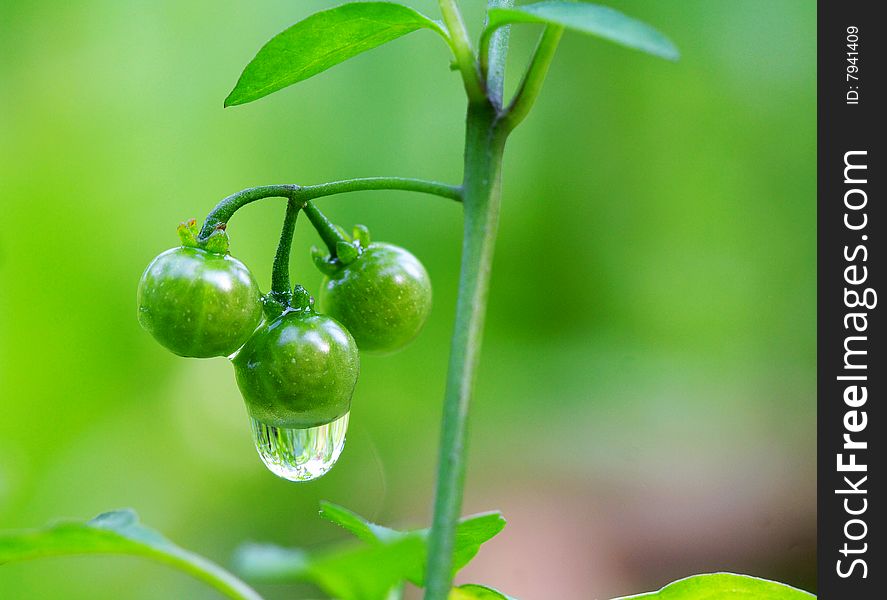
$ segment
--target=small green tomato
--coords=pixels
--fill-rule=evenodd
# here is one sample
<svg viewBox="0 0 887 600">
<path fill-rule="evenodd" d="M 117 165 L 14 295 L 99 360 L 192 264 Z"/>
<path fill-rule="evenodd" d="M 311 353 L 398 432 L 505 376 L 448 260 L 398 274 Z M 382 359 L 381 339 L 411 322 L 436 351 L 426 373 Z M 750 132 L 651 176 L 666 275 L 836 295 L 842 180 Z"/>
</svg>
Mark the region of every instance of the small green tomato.
<svg viewBox="0 0 887 600">
<path fill-rule="evenodd" d="M 348 413 L 359 372 L 359 358 L 357 346 L 348 331 L 332 318 L 316 313 L 309 305 L 301 308 L 288 308 L 280 315 L 266 323 L 253 334 L 233 360 L 236 378 L 250 416 L 264 424 L 280 428 L 311 428 L 331 422 Z"/>
<path fill-rule="evenodd" d="M 140 280 L 137 295 L 139 323 L 163 346 L 179 356 L 203 358 L 230 355 L 243 345 L 262 320 L 261 292 L 252 274 L 244 264 L 228 255 L 216 253 L 193 247 L 178 247 L 160 254 L 148 266 Z"/>
<path fill-rule="evenodd" d="M 322 284 L 318 300 L 319 309 L 336 319 L 348 328 L 362 351 L 389 353 L 402 349 L 418 335 L 430 312 L 432 301 L 432 289 L 429 275 L 419 260 L 405 249 L 386 243 L 369 243 L 367 234 L 364 228 L 352 246 L 359 249 L 358 256 L 343 260 L 316 259 L 317 264 L 327 275 Z"/>
</svg>

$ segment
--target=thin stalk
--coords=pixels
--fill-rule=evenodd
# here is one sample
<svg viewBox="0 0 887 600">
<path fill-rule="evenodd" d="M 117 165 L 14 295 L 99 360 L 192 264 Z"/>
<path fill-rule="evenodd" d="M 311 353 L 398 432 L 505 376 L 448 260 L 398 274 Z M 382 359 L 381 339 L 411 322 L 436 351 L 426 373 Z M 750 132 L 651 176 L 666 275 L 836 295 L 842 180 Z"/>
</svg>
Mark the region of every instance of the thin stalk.
<svg viewBox="0 0 887 600">
<path fill-rule="evenodd" d="M 337 243 L 347 241 L 341 234 L 333 223 L 324 215 L 320 212 L 312 202 L 306 201 L 303 208 L 304 212 L 315 228 L 327 247 L 332 257 L 337 256 Z"/>
<path fill-rule="evenodd" d="M 503 119 L 503 126 L 507 131 L 511 131 L 525 118 L 532 108 L 542 88 L 548 71 L 564 31 L 563 27 L 550 25 L 545 28 L 540 38 L 530 64 L 515 96 L 507 110 Z"/>
<path fill-rule="evenodd" d="M 490 103 L 483 106 L 471 105 L 468 112 L 466 135 L 464 195 L 464 232 L 458 297 L 445 394 L 433 519 L 430 537 L 425 600 L 446 600 L 452 585 L 452 563 L 456 522 L 460 516 L 465 476 L 467 419 L 479 355 L 489 287 L 489 279 L 499 215 L 501 166 L 505 137 L 497 127 L 498 112 Z"/>
<path fill-rule="evenodd" d="M 465 88 L 470 102 L 483 102 L 487 100 L 481 81 L 478 66 L 460 10 L 455 0 L 438 0 L 444 23 L 448 31 L 451 48 L 455 56 L 456 64 L 461 72 Z"/>
<path fill-rule="evenodd" d="M 461 188 L 437 182 L 411 178 L 393 177 L 371 177 L 367 178 L 358 178 L 300 187 L 293 196 L 298 202 L 336 194 L 360 191 L 383 190 L 394 190 L 409 191 L 439 196 L 461 202 Z"/>
<path fill-rule="evenodd" d="M 302 204 L 308 200 L 315 198 L 349 192 L 377 190 L 395 190 L 410 191 L 439 196 L 461 202 L 461 188 L 437 182 L 411 178 L 391 177 L 351 178 L 350 179 L 309 186 L 301 186 L 293 184 L 268 185 L 245 189 L 223 199 L 211 210 L 200 231 L 199 238 L 204 241 L 220 223 L 227 223 L 237 210 L 248 204 L 261 199 L 275 197 L 287 198 Z"/>
<path fill-rule="evenodd" d="M 289 268 L 291 249 L 299 207 L 293 200 L 287 201 L 287 206 L 279 242 L 275 256 L 272 269 L 271 292 L 279 298 L 287 298 L 291 294 Z"/>
<path fill-rule="evenodd" d="M 198 236 L 199 240 L 206 240 L 218 224 L 227 223 L 236 211 L 245 205 L 264 198 L 275 197 L 291 198 L 293 193 L 300 187 L 291 183 L 281 185 L 269 185 L 245 189 L 229 196 L 220 201 L 210 212 L 205 221 Z"/>
</svg>

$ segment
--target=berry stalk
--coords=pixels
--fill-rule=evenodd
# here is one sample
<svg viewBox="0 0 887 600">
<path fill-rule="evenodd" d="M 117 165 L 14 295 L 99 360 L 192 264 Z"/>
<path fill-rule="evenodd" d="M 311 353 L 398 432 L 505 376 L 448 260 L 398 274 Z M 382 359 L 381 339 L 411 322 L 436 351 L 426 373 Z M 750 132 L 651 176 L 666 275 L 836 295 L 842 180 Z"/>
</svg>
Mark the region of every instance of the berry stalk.
<svg viewBox="0 0 887 600">
<path fill-rule="evenodd" d="M 303 208 L 306 215 L 320 236 L 330 253 L 331 257 L 337 257 L 337 247 L 338 243 L 347 241 L 332 222 L 322 213 L 317 208 L 311 201 L 306 201 Z"/>
<path fill-rule="evenodd" d="M 287 304 L 292 292 L 290 287 L 289 266 L 291 249 L 299 207 L 293 200 L 288 201 L 279 243 L 275 256 L 272 269 L 272 275 L 271 292 L 275 299 Z"/>
<path fill-rule="evenodd" d="M 199 241 L 205 241 L 220 224 L 227 223 L 237 210 L 250 203 L 266 198 L 286 198 L 295 202 L 301 206 L 309 200 L 322 197 L 350 192 L 380 190 L 393 190 L 410 191 L 439 196 L 461 202 L 462 192 L 460 187 L 420 179 L 399 177 L 370 177 L 349 179 L 308 186 L 302 186 L 295 184 L 283 184 L 260 186 L 239 191 L 221 200 L 210 212 L 205 221 L 198 236 Z"/>
</svg>

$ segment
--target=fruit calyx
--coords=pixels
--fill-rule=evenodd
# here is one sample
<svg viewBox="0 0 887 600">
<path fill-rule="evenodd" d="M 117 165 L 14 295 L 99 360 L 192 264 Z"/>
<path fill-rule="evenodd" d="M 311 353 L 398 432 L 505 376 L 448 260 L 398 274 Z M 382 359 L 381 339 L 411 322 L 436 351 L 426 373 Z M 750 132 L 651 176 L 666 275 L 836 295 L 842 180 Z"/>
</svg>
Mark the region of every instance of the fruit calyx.
<svg viewBox="0 0 887 600">
<path fill-rule="evenodd" d="M 199 238 L 200 228 L 197 223 L 196 219 L 193 218 L 185 222 L 180 223 L 177 228 L 177 232 L 184 247 L 189 247 L 202 249 L 209 252 L 223 255 L 229 253 L 230 242 L 226 230 L 226 223 L 220 223 L 216 225 L 211 233 L 204 241 Z"/>
<path fill-rule="evenodd" d="M 371 238 L 368 228 L 363 225 L 356 225 L 353 229 L 351 238 L 341 228 L 337 228 L 341 238 L 335 245 L 335 254 L 325 252 L 316 246 L 311 249 L 312 257 L 317 268 L 327 276 L 332 276 L 339 272 L 342 268 L 355 262 L 365 250 L 369 247 Z"/>
<path fill-rule="evenodd" d="M 290 312 L 299 311 L 309 313 L 314 312 L 314 299 L 306 289 L 302 286 L 297 284 L 292 291 L 282 292 L 270 292 L 263 297 L 264 312 L 267 319 L 271 320 Z"/>
</svg>

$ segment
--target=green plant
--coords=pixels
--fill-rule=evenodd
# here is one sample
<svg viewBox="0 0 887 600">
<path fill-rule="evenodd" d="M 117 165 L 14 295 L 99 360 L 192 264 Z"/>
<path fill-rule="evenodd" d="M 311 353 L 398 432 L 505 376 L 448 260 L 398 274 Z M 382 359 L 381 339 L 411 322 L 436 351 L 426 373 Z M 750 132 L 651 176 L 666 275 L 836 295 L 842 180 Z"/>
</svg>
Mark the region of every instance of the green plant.
<svg viewBox="0 0 887 600">
<path fill-rule="evenodd" d="M 459 519 L 465 470 L 465 428 L 480 348 L 492 256 L 498 223 L 502 157 L 509 134 L 527 117 L 538 95 L 564 30 L 592 34 L 663 58 L 678 58 L 675 47 L 657 31 L 614 10 L 582 2 L 551 0 L 515 7 L 512 0 L 488 0 L 487 20 L 475 51 L 455 0 L 439 0 L 443 21 L 437 22 L 407 7 L 389 2 L 350 3 L 317 13 L 297 23 L 268 42 L 250 62 L 224 104 L 230 106 L 248 103 L 312 76 L 358 54 L 417 30 L 428 30 L 440 36 L 450 50 L 467 95 L 464 179 L 458 186 L 398 177 L 360 178 L 309 186 L 291 184 L 263 186 L 238 192 L 219 203 L 196 234 L 188 225 L 182 231 L 187 247 L 171 253 L 228 262 L 225 228 L 230 218 L 243 206 L 264 198 L 285 198 L 288 205 L 273 271 L 271 289 L 263 300 L 268 323 L 253 331 L 259 318 L 215 331 L 209 349 L 188 347 L 192 336 L 181 333 L 176 303 L 208 315 L 207 292 L 190 292 L 202 278 L 191 276 L 173 286 L 174 298 L 160 298 L 161 312 L 173 325 L 145 326 L 163 341 L 160 331 L 172 330 L 170 349 L 194 356 L 228 355 L 245 343 L 234 361 L 263 461 L 280 475 L 288 466 L 308 464 L 292 450 L 308 441 L 325 443 L 325 464 L 310 466 L 302 478 L 309 479 L 328 470 L 340 450 L 357 367 L 347 332 L 335 333 L 336 323 L 315 314 L 302 288 L 289 285 L 288 260 L 297 213 L 304 210 L 331 252 L 317 261 L 333 281 L 374 255 L 363 230 L 355 231 L 356 244 L 326 220 L 311 201 L 321 197 L 364 190 L 402 190 L 437 195 L 463 204 L 464 232 L 459 293 L 445 398 L 433 523 L 429 530 L 400 532 L 368 522 L 340 507 L 324 505 L 320 514 L 354 534 L 362 544 L 328 551 L 311 552 L 263 546 L 242 548 L 236 562 L 239 570 L 250 578 L 265 581 L 311 581 L 334 598 L 353 600 L 399 597 L 405 580 L 426 588 L 426 599 L 507 598 L 499 592 L 479 585 L 452 587 L 453 576 L 505 523 L 497 513 Z M 215 565 L 180 548 L 138 523 L 131 511 L 104 514 L 87 523 L 66 523 L 35 531 L 0 534 L 0 561 L 73 553 L 125 553 L 141 555 L 169 564 L 209 583 L 232 598 L 258 598 L 252 589 Z M 741 576 L 717 574 L 683 580 L 645 598 L 802 598 L 810 595 L 782 585 Z M 366 335 L 360 328 L 401 316 L 404 308 L 349 315 L 335 295 L 341 293 L 347 303 L 368 297 L 362 289 L 339 292 L 334 287 L 321 294 L 322 304 L 354 331 L 360 345 L 391 349 L 407 342 L 423 319 L 411 318 L 402 335 L 380 342 L 378 333 Z M 503 86 L 510 25 L 538 24 L 544 28 L 514 97 L 506 103 Z M 343 339 L 331 376 L 326 355 L 303 340 L 305 331 Z M 423 283 L 406 308 L 422 303 L 431 291 Z M 287 359 L 311 368 L 287 374 Z M 373 285 L 383 279 L 377 269 L 367 269 Z M 257 294 L 245 312 L 260 314 Z M 239 313 L 222 309 L 217 318 L 227 321 Z M 322 388 L 327 395 L 320 400 L 314 392 Z M 234 340 L 216 341 L 228 332 Z M 282 331 L 296 332 L 281 341 Z M 145 289 L 160 288 L 152 280 Z"/>
</svg>

